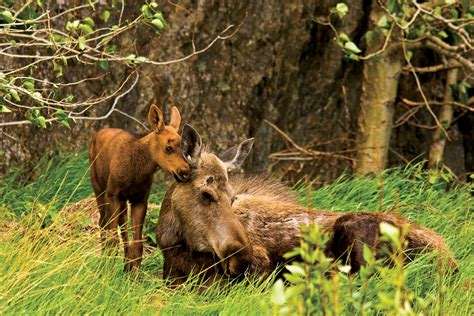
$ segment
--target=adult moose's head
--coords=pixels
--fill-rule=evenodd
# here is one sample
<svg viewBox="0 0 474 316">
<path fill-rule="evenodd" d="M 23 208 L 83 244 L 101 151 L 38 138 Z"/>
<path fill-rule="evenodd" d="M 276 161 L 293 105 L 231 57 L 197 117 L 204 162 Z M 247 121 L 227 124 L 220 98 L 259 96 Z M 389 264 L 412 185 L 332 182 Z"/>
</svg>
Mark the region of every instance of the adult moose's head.
<svg viewBox="0 0 474 316">
<path fill-rule="evenodd" d="M 165 220 L 158 232 L 158 237 L 161 241 L 160 246 L 180 243 L 184 243 L 191 251 L 213 253 L 220 259 L 225 272 L 231 275 L 237 275 L 245 271 L 252 261 L 252 251 L 246 231 L 232 210 L 233 192 L 228 183 L 228 172 L 240 166 L 248 155 L 253 145 L 253 138 L 249 139 L 217 156 L 202 149 L 201 136 L 190 126 L 185 124 L 182 134 L 181 148 L 192 169 L 192 176 L 190 181 L 176 184 L 171 194 L 170 203 L 171 207 L 163 216 Z M 173 223 L 169 225 L 163 224 L 167 222 Z"/>
<path fill-rule="evenodd" d="M 152 159 L 162 169 L 172 174 L 178 182 L 181 181 L 187 181 L 191 174 L 189 166 L 187 162 L 183 157 L 180 147 L 181 138 L 178 133 L 181 121 L 181 114 L 175 106 L 172 107 L 169 125 L 165 125 L 163 112 L 155 105 L 151 105 L 148 115 L 148 120 L 153 132 L 149 133 L 151 137 L 147 137 L 148 145 Z"/>
</svg>

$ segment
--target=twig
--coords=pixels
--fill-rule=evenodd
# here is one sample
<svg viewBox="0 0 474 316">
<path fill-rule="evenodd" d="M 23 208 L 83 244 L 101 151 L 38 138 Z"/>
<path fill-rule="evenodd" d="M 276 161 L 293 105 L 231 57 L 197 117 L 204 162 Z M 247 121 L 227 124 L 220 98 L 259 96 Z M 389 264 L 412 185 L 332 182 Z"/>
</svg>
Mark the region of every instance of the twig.
<svg viewBox="0 0 474 316">
<path fill-rule="evenodd" d="M 459 102 L 453 101 L 449 102 L 429 101 L 427 102 L 431 105 L 441 106 L 446 105 L 450 105 L 459 107 L 467 110 L 472 112 L 474 111 L 474 107 L 469 106 L 469 105 L 474 103 L 473 99 L 472 98 L 468 101 L 468 105 L 463 104 Z M 401 101 L 406 104 L 410 106 L 414 106 L 417 107 L 425 105 L 425 103 L 423 102 L 418 102 L 409 100 L 405 98 L 400 98 Z"/>
<path fill-rule="evenodd" d="M 290 137 L 274 124 L 264 118 L 264 122 L 274 129 L 300 153 L 289 152 L 290 155 L 286 155 L 282 153 L 274 153 L 269 155 L 270 159 L 271 158 L 282 160 L 312 160 L 316 157 L 321 156 L 332 157 L 340 159 L 352 161 L 353 158 L 336 154 L 331 152 L 325 152 L 308 149 L 302 147 L 293 141 Z M 311 157 L 298 157 L 299 154 L 303 154 Z"/>
<path fill-rule="evenodd" d="M 131 90 L 135 87 L 137 83 L 139 78 L 139 74 L 135 71 L 136 76 L 131 86 L 124 92 L 115 97 L 114 101 L 110 109 L 105 115 L 97 117 L 77 116 L 72 115 L 69 112 L 68 118 L 75 120 L 102 120 L 108 118 L 114 111 L 118 111 L 115 108 L 119 99 L 120 99 L 126 95 L 131 92 Z M 28 120 L 5 122 L 0 123 L 0 127 L 18 125 L 32 124 L 32 122 Z M 46 123 L 50 123 L 58 120 L 58 118 L 54 117 L 45 120 Z"/>
<path fill-rule="evenodd" d="M 404 57 L 412 71 L 411 71 L 414 77 L 419 91 L 429 112 L 435 121 L 437 125 L 446 137 L 449 141 L 450 140 L 449 136 L 447 132 L 441 124 L 438 119 L 434 112 L 432 110 L 426 96 L 423 91 L 420 81 L 416 72 L 414 70 L 413 72 L 413 67 L 411 63 L 410 58 L 408 58 L 407 53 L 406 46 L 403 44 L 406 43 L 402 41 L 402 45 L 403 49 Z"/>
<path fill-rule="evenodd" d="M 454 68 L 458 68 L 463 66 L 460 63 L 456 62 L 455 63 L 443 64 L 436 65 L 424 67 L 413 67 L 413 70 L 418 73 L 430 73 L 442 71 L 447 70 Z M 412 70 L 407 66 L 403 68 L 403 71 L 408 72 Z"/>
</svg>

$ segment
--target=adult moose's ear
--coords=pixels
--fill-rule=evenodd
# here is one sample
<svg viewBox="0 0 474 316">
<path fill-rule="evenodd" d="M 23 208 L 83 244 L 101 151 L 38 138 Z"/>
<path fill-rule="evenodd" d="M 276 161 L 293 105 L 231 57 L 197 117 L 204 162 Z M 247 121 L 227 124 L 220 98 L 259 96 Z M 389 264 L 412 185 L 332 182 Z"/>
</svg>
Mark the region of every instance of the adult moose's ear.
<svg viewBox="0 0 474 316">
<path fill-rule="evenodd" d="M 201 154 L 202 142 L 201 138 L 199 134 L 191 125 L 185 124 L 182 131 L 181 136 L 181 150 L 185 158 L 191 166 L 196 167 L 200 158 Z"/>
<path fill-rule="evenodd" d="M 150 108 L 148 115 L 148 118 L 149 124 L 153 131 L 160 132 L 165 128 L 164 121 L 164 117 L 162 112 L 159 108 L 159 107 L 153 104 Z"/>
<path fill-rule="evenodd" d="M 175 106 L 173 106 L 171 110 L 170 122 L 169 125 L 175 129 L 177 132 L 179 129 L 179 127 L 181 123 L 181 116 L 179 111 L 177 107 Z"/>
<path fill-rule="evenodd" d="M 225 163 L 228 172 L 229 172 L 239 167 L 248 156 L 253 146 L 254 142 L 254 138 L 251 138 L 244 141 L 238 145 L 228 149 L 218 157 Z"/>
</svg>

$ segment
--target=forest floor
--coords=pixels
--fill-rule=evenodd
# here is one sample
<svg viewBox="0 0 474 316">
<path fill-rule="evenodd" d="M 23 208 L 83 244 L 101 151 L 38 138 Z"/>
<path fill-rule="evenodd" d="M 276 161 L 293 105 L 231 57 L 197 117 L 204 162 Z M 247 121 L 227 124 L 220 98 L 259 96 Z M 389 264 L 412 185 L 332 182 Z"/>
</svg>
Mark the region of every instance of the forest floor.
<svg viewBox="0 0 474 316">
<path fill-rule="evenodd" d="M 161 277 L 163 259 L 160 252 L 150 246 L 138 277 L 123 272 L 123 258 L 102 256 L 99 246 L 99 232 L 96 225 L 98 216 L 93 199 L 85 199 L 92 195 L 88 172 L 88 163 L 85 153 L 42 161 L 34 171 L 33 180 L 19 184 L 19 170 L 12 170 L 0 179 L 0 314 L 165 314 L 202 314 L 247 315 L 277 314 L 278 308 L 273 304 L 271 279 L 244 282 L 225 289 L 213 287 L 201 293 L 193 285 L 193 280 L 180 289 L 167 288 Z M 416 223 L 433 229 L 445 238 L 460 266 L 460 272 L 456 277 L 442 278 L 430 261 L 416 260 L 408 264 L 406 284 L 414 300 L 423 299 L 425 304 L 412 303 L 414 313 L 432 314 L 467 315 L 472 314 L 474 266 L 473 241 L 474 235 L 472 185 L 453 185 L 442 179 L 427 179 L 427 174 L 419 165 L 385 171 L 381 193 L 380 179 L 344 177 L 334 183 L 315 190 L 296 186 L 302 203 L 316 208 L 349 212 L 386 210 L 397 211 Z M 146 237 L 152 246 L 160 201 L 166 188 L 156 181 L 149 202 L 155 205 L 149 211 L 146 221 Z M 366 297 L 377 297 L 376 289 L 369 289 Z M 342 310 L 348 311 L 349 299 Z"/>
</svg>

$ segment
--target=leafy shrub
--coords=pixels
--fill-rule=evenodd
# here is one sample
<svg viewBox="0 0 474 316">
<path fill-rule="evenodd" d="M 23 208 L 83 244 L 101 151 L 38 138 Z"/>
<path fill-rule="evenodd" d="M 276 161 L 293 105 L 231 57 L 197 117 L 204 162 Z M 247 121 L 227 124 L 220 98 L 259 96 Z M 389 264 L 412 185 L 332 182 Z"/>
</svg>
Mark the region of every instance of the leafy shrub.
<svg viewBox="0 0 474 316">
<path fill-rule="evenodd" d="M 272 290 L 272 301 L 278 314 L 290 314 L 307 315 L 374 314 L 382 312 L 391 315 L 414 315 L 416 310 L 425 310 L 429 305 L 431 309 L 438 303 L 432 296 L 419 297 L 408 287 L 407 280 L 410 274 L 405 265 L 404 245 L 405 230 L 400 231 L 390 224 L 382 222 L 379 227 L 382 234 L 381 240 L 387 242 L 391 246 L 381 250 L 387 254 L 387 258 L 376 259 L 375 254 L 368 246 L 364 246 L 363 256 L 366 263 L 357 274 L 350 274 L 351 267 L 327 257 L 323 251 L 330 237 L 316 225 L 302 227 L 302 240 L 299 246 L 284 256 L 289 259 L 294 258 L 302 259 L 286 266 L 288 272 L 283 275 L 285 280 L 276 280 Z M 442 270 L 438 270 L 435 279 L 446 277 Z M 433 256 L 426 255 L 433 261 Z"/>
</svg>

